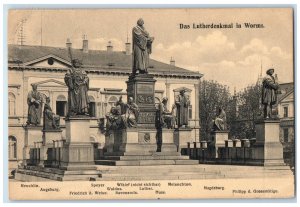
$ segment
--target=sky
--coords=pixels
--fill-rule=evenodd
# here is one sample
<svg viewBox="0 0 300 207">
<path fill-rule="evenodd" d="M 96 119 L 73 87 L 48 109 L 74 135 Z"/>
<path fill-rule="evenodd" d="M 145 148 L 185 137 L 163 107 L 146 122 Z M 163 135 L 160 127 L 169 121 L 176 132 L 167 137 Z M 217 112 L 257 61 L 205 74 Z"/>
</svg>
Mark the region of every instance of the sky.
<svg viewBox="0 0 300 207">
<path fill-rule="evenodd" d="M 256 82 L 261 72 L 264 76 L 267 69 L 274 68 L 280 83 L 293 82 L 293 14 L 291 9 L 266 8 L 262 9 L 112 9 L 26 10 L 10 10 L 8 20 L 8 44 L 17 44 L 17 38 L 21 20 L 26 19 L 24 30 L 26 45 L 39 45 L 61 47 L 65 47 L 66 38 L 70 38 L 74 48 L 82 48 L 82 36 L 86 34 L 89 41 L 89 49 L 105 50 L 108 42 L 112 42 L 115 51 L 124 50 L 127 39 L 131 42 L 131 31 L 139 18 L 143 18 L 146 30 L 155 38 L 152 51 L 151 58 L 164 62 L 169 63 L 171 56 L 176 62 L 176 66 L 199 72 L 204 74 L 203 80 L 214 80 L 229 87 L 232 93 L 235 87 L 239 91 Z M 209 24 L 228 24 L 233 23 L 234 27 L 238 22 L 243 28 L 223 29 L 193 29 L 191 25 L 200 23 Z M 244 23 L 263 24 L 263 28 L 245 28 Z M 180 24 L 190 25 L 190 29 L 180 29 Z"/>
</svg>

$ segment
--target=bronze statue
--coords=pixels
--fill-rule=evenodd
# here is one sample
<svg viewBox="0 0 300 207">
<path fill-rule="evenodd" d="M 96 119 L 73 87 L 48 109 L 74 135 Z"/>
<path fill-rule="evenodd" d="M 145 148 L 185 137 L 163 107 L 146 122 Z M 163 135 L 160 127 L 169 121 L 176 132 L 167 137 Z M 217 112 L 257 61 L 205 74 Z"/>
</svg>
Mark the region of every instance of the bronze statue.
<svg viewBox="0 0 300 207">
<path fill-rule="evenodd" d="M 176 117 L 177 125 L 179 128 L 182 127 L 187 127 L 188 125 L 188 109 L 190 104 L 190 100 L 189 99 L 185 93 L 185 90 L 181 90 L 179 95 L 177 95 L 175 100 L 176 108 Z"/>
<path fill-rule="evenodd" d="M 119 107 L 120 113 L 122 115 L 126 113 L 126 104 L 123 102 L 122 97 L 123 96 L 120 96 L 118 101 L 116 102 L 116 106 Z"/>
<path fill-rule="evenodd" d="M 28 110 L 28 114 L 27 125 L 38 125 L 41 123 L 42 107 L 42 97 L 40 93 L 40 92 L 37 91 L 37 85 L 33 84 L 32 87 L 32 91 L 29 92 L 27 98 Z"/>
<path fill-rule="evenodd" d="M 88 115 L 89 99 L 88 95 L 89 85 L 89 79 L 86 73 L 81 67 L 81 62 L 77 59 L 73 59 L 72 62 L 73 68 L 70 69 L 65 76 L 65 82 L 68 88 L 68 116 L 83 115 Z"/>
<path fill-rule="evenodd" d="M 265 73 L 268 74 L 264 78 L 262 82 L 262 103 L 264 106 L 264 118 L 266 119 L 273 118 L 272 115 L 272 106 L 276 104 L 277 100 L 277 91 L 279 88 L 278 82 L 277 81 L 273 75 L 274 71 L 274 69 L 270 69 Z"/>
<path fill-rule="evenodd" d="M 212 131 L 223 131 L 227 130 L 227 126 L 226 115 L 225 111 L 220 107 L 218 110 L 217 115 L 215 119 L 214 121 L 213 119 L 213 126 Z"/>
<path fill-rule="evenodd" d="M 163 128 L 167 128 L 169 129 L 174 128 L 174 124 L 175 122 L 174 117 L 171 112 L 167 109 L 167 106 L 168 98 L 164 97 L 159 105 L 159 116 L 160 126 Z"/>
<path fill-rule="evenodd" d="M 46 104 L 45 102 L 43 114 L 44 115 L 43 128 L 44 130 L 48 130 L 59 129 L 60 123 L 60 116 L 53 113 L 52 109 L 50 105 L 50 99 L 48 96 L 46 99 Z"/>
<path fill-rule="evenodd" d="M 152 43 L 154 39 L 154 37 L 150 37 L 149 33 L 145 30 L 144 26 L 144 20 L 140 18 L 137 22 L 137 26 L 136 26 L 132 29 L 133 47 L 133 74 L 135 74 L 138 72 L 142 74 L 144 73 L 148 73 L 147 68 L 148 70 L 149 64 L 149 54 L 151 54 L 152 50 Z"/>
<path fill-rule="evenodd" d="M 126 122 L 125 115 L 121 115 L 120 112 L 120 110 L 116 107 L 112 107 L 109 113 L 107 114 L 106 115 L 106 121 L 107 119 L 106 126 L 106 131 L 108 132 L 110 130 L 116 130 L 126 128 Z"/>
<path fill-rule="evenodd" d="M 137 126 L 137 122 L 139 114 L 139 110 L 138 105 L 133 102 L 133 98 L 131 97 L 129 97 L 128 102 L 126 106 L 126 112 L 125 116 L 127 121 L 127 127 L 135 127 Z"/>
</svg>

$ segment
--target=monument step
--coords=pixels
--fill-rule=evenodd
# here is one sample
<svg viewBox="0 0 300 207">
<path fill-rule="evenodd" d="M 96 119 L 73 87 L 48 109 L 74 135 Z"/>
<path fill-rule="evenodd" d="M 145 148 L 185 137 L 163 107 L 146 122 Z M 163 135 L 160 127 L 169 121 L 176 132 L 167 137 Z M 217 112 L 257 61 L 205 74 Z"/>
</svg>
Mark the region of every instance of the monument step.
<svg viewBox="0 0 300 207">
<path fill-rule="evenodd" d="M 211 179 L 224 178 L 224 175 L 220 174 L 204 173 L 199 174 L 194 173 L 166 174 L 157 173 L 155 174 L 144 174 L 138 173 L 140 174 L 132 175 L 128 175 L 124 176 L 124 174 L 103 174 L 101 178 L 96 178 L 97 181 L 112 180 L 119 180 L 117 181 L 124 180 L 144 180 L 142 181 L 149 180 L 181 180 L 200 179 Z"/>
<path fill-rule="evenodd" d="M 105 165 L 124 166 L 133 166 L 156 165 L 196 165 L 200 163 L 196 160 L 98 160 L 94 162 L 98 165 Z"/>
<path fill-rule="evenodd" d="M 174 151 L 155 152 L 156 151 L 150 152 L 133 151 L 131 152 L 108 152 L 104 153 L 104 156 L 177 156 L 175 155 L 179 156 L 182 154 L 179 152 Z"/>
<path fill-rule="evenodd" d="M 135 155 L 132 155 L 128 156 L 105 156 L 102 158 L 100 159 L 109 160 L 177 160 L 175 159 L 182 160 L 188 160 L 189 158 L 189 156 L 169 155 L 152 155 L 154 156 L 146 155 L 141 155 L 139 156 Z"/>
</svg>

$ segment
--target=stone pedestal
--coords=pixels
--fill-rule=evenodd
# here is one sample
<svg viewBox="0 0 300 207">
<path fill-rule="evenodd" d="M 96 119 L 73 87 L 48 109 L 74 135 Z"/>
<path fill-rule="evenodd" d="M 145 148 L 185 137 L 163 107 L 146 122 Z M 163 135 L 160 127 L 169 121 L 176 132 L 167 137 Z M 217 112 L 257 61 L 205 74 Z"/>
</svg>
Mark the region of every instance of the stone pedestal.
<svg viewBox="0 0 300 207">
<path fill-rule="evenodd" d="M 43 130 L 43 140 L 42 145 L 40 149 L 40 161 L 39 165 L 44 167 L 48 167 L 52 165 L 54 157 L 53 155 L 54 151 L 53 141 L 56 140 L 61 140 L 62 136 L 62 130 L 58 129 L 52 129 L 50 130 Z"/>
<path fill-rule="evenodd" d="M 225 147 L 225 141 L 229 139 L 228 138 L 229 131 L 215 131 L 211 133 L 211 139 L 212 141 L 209 146 L 209 150 L 210 152 L 211 158 L 219 158 L 218 151 L 219 148 L 221 147 Z"/>
<path fill-rule="evenodd" d="M 156 115 L 155 100 L 155 84 L 156 80 L 153 77 L 153 75 L 147 74 L 140 74 L 136 75 L 133 75 L 129 76 L 129 80 L 127 82 L 127 97 L 133 97 L 134 101 L 138 106 L 140 110 L 139 116 L 137 122 L 138 127 L 155 129 L 155 119 Z"/>
<path fill-rule="evenodd" d="M 23 150 L 23 157 L 25 164 L 30 160 L 30 150 L 32 150 L 35 142 L 41 142 L 42 140 L 42 126 L 26 126 L 24 127 L 25 131 L 25 138 Z"/>
<path fill-rule="evenodd" d="M 74 117 L 66 118 L 66 141 L 62 148 L 62 159 L 60 162 L 60 169 L 67 170 L 78 170 L 97 169 L 93 166 L 94 164 L 94 158 L 93 145 L 90 141 L 90 118 L 86 116 L 78 116 Z"/>
<path fill-rule="evenodd" d="M 283 147 L 280 141 L 279 137 L 280 121 L 278 120 L 263 120 L 258 122 L 257 122 L 255 126 L 256 130 L 256 141 L 254 145 L 253 146 L 252 159 L 258 162 L 263 165 L 267 166 L 268 165 L 284 165 L 283 154 Z"/>
<path fill-rule="evenodd" d="M 164 152 L 175 152 L 177 151 L 177 147 L 174 142 L 174 130 L 172 129 L 162 129 L 162 139 L 161 148 L 160 146 L 161 150 L 159 151 Z M 185 146 L 187 146 L 186 144 Z"/>
<path fill-rule="evenodd" d="M 177 128 L 179 129 L 175 129 L 174 134 L 174 142 L 177 147 L 178 152 L 181 152 L 183 148 L 186 148 L 188 142 L 192 143 L 192 142 L 196 141 L 191 138 L 191 131 L 193 131 L 189 128 Z"/>
<path fill-rule="evenodd" d="M 157 151 L 156 132 L 156 130 L 147 129 L 129 128 L 128 129 L 112 131 L 107 140 L 106 146 L 107 152 L 106 154 L 116 153 L 125 154 L 127 153 L 139 155 L 144 154 L 155 152 Z"/>
</svg>

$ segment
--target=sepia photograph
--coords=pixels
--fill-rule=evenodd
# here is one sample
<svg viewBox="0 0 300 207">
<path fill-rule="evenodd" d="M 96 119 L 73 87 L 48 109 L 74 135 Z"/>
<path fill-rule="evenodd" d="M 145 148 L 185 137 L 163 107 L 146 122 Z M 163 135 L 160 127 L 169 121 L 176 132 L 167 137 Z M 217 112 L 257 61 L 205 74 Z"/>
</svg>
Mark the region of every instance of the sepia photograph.
<svg viewBox="0 0 300 207">
<path fill-rule="evenodd" d="M 59 8 L 33 8 L 31 9 L 9 8 L 7 18 L 7 66 L 8 82 L 7 89 L 8 139 L 8 172 L 9 200 L 74 200 L 141 199 L 207 199 L 222 198 L 257 199 L 273 198 L 290 199 L 295 197 L 295 161 L 294 38 L 294 7 L 228 8 Z"/>
</svg>

